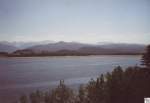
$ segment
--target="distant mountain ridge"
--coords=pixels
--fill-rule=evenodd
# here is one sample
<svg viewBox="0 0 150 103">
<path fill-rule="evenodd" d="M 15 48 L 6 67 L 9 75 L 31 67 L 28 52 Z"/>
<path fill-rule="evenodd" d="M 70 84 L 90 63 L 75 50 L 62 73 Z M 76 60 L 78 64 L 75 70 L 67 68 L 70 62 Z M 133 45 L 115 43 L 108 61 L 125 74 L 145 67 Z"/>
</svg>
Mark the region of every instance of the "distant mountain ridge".
<svg viewBox="0 0 150 103">
<path fill-rule="evenodd" d="M 51 43 L 54 43 L 54 41 L 46 40 L 44 41 L 35 41 L 25 42 L 19 41 L 15 42 L 17 41 L 11 42 L 5 41 L 1 41 L 0 44 L 3 44 L 13 46 L 18 48 L 19 49 L 24 49 L 34 46 L 39 45 L 43 45 Z"/>
<path fill-rule="evenodd" d="M 144 52 L 145 46 L 146 45 L 136 44 L 124 44 L 126 43 L 118 44 L 115 43 L 111 44 L 102 44 L 104 45 L 97 44 L 93 45 L 95 44 L 85 44 L 74 42 L 59 42 L 55 43 L 52 43 L 44 45 L 32 46 L 34 47 L 26 48 L 31 50 L 34 51 L 47 51 L 52 52 L 62 50 L 75 50 L 80 51 L 99 50 L 114 50 L 124 52 L 122 51 L 129 52 Z"/>
<path fill-rule="evenodd" d="M 85 46 L 90 46 L 90 44 L 85 44 L 74 42 L 66 42 L 60 41 L 60 42 L 45 44 L 47 45 L 39 45 L 28 48 L 26 48 L 36 52 L 45 51 L 51 52 L 55 52 L 61 50 L 77 50 Z"/>
<path fill-rule="evenodd" d="M 6 52 L 10 53 L 15 51 L 19 49 L 18 48 L 14 46 L 7 44 L 0 43 L 0 52 Z"/>
<path fill-rule="evenodd" d="M 7 53 L 13 52 L 13 53 L 18 55 L 27 54 L 31 55 L 32 54 L 38 54 L 42 55 L 43 52 L 45 56 L 46 55 L 66 55 L 98 55 L 107 54 L 105 55 L 116 54 L 140 54 L 144 53 L 146 45 L 138 44 L 134 44 L 118 43 L 94 44 L 87 44 L 75 42 L 66 42 L 62 41 L 58 42 L 49 42 L 50 41 L 43 43 L 44 42 L 39 43 L 41 42 L 32 43 L 32 42 L 20 44 L 20 46 L 27 45 L 23 47 L 18 47 L 17 48 L 16 43 L 14 47 L 14 43 L 1 43 L 0 41 L 0 52 L 9 52 Z"/>
</svg>

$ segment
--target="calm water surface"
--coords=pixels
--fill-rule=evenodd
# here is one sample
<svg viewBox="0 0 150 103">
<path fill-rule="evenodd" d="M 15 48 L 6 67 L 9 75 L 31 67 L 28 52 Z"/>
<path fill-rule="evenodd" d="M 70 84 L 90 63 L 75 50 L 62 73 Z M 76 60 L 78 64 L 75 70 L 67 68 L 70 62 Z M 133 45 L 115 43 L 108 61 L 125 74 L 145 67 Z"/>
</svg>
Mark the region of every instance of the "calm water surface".
<svg viewBox="0 0 150 103">
<path fill-rule="evenodd" d="M 119 65 L 123 67 L 138 65 L 140 64 L 140 56 L 125 56 L 119 55 L 121 56 L 76 56 L 56 57 L 32 57 L 22 58 L 24 57 L 18 58 L 0 58 L 0 103 L 13 103 L 9 101 L 11 101 L 15 100 L 18 96 L 24 93 L 28 93 L 37 89 L 46 89 L 49 87 L 53 86 L 58 85 L 59 81 L 60 80 L 64 79 L 66 84 L 69 85 L 78 85 L 83 83 L 87 83 L 90 79 L 99 76 L 99 74 L 109 72 L 107 71 L 112 71 L 113 68 Z"/>
</svg>

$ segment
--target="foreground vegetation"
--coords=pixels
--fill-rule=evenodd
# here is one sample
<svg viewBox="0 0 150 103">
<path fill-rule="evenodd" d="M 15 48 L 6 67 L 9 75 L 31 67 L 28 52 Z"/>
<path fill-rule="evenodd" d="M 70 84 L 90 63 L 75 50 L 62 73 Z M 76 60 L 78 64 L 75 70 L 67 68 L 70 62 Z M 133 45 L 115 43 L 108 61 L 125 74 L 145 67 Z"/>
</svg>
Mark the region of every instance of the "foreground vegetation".
<svg viewBox="0 0 150 103">
<path fill-rule="evenodd" d="M 65 85 L 63 81 L 60 81 L 60 84 L 54 89 L 50 91 L 46 92 L 37 91 L 33 93 L 32 93 L 28 96 L 23 95 L 23 96 L 20 97 L 20 102 L 18 103 L 143 103 L 144 99 L 142 98 L 146 97 L 150 97 L 150 68 L 141 68 L 136 66 L 134 67 L 130 67 L 125 70 L 124 70 L 120 67 L 115 68 L 111 73 L 108 73 L 104 75 L 103 74 L 95 80 L 93 78 L 88 84 L 84 85 L 81 85 L 77 93 Z"/>
<path fill-rule="evenodd" d="M 149 46 L 146 53 L 143 55 L 142 60 L 143 67 L 133 66 L 135 67 L 129 67 L 125 69 L 119 66 L 115 68 L 112 72 L 109 72 L 105 74 L 101 74 L 97 79 L 91 79 L 88 84 L 82 85 L 79 87 L 78 91 L 74 91 L 70 88 L 64 84 L 64 81 L 60 81 L 60 83 L 56 88 L 46 92 L 38 91 L 32 93 L 28 96 L 24 95 L 20 97 L 20 99 L 18 103 L 143 103 L 145 97 L 150 97 L 150 46 Z"/>
</svg>

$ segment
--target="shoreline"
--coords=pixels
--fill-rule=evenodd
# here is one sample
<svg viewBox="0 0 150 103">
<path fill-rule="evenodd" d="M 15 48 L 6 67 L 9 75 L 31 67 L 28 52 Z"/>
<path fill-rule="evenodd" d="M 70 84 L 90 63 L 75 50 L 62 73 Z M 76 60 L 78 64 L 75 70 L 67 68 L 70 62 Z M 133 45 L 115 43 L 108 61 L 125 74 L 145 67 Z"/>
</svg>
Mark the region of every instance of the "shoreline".
<svg viewBox="0 0 150 103">
<path fill-rule="evenodd" d="M 87 56 L 122 56 L 120 55 L 125 56 L 140 56 L 143 54 L 94 54 L 96 55 L 92 54 L 88 54 L 90 55 L 44 55 L 46 56 L 42 55 L 43 56 L 39 55 L 34 55 L 30 56 L 32 55 L 28 56 L 22 56 L 24 55 L 19 56 L 15 56 L 11 55 L 7 56 L 0 56 L 0 58 L 11 58 L 15 57 L 13 58 L 18 57 L 77 57 L 84 56 L 82 57 Z"/>
</svg>

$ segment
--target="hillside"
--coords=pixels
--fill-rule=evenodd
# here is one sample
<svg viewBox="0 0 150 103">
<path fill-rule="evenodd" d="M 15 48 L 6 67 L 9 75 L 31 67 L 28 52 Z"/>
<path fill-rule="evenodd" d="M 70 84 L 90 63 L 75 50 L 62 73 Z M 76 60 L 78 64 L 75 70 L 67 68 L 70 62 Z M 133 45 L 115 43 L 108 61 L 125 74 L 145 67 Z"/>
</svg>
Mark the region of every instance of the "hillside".
<svg viewBox="0 0 150 103">
<path fill-rule="evenodd" d="M 56 56 L 73 55 L 133 55 L 140 54 L 144 53 L 145 49 L 145 45 L 131 44 L 107 44 L 99 45 L 85 44 L 73 42 L 59 42 L 55 43 L 51 43 L 43 45 L 39 45 L 33 46 L 29 48 L 24 49 L 15 51 L 12 55 L 15 56 Z"/>
<path fill-rule="evenodd" d="M 10 53 L 16 51 L 18 48 L 14 46 L 6 44 L 0 43 L 0 52 L 6 52 Z"/>
</svg>

